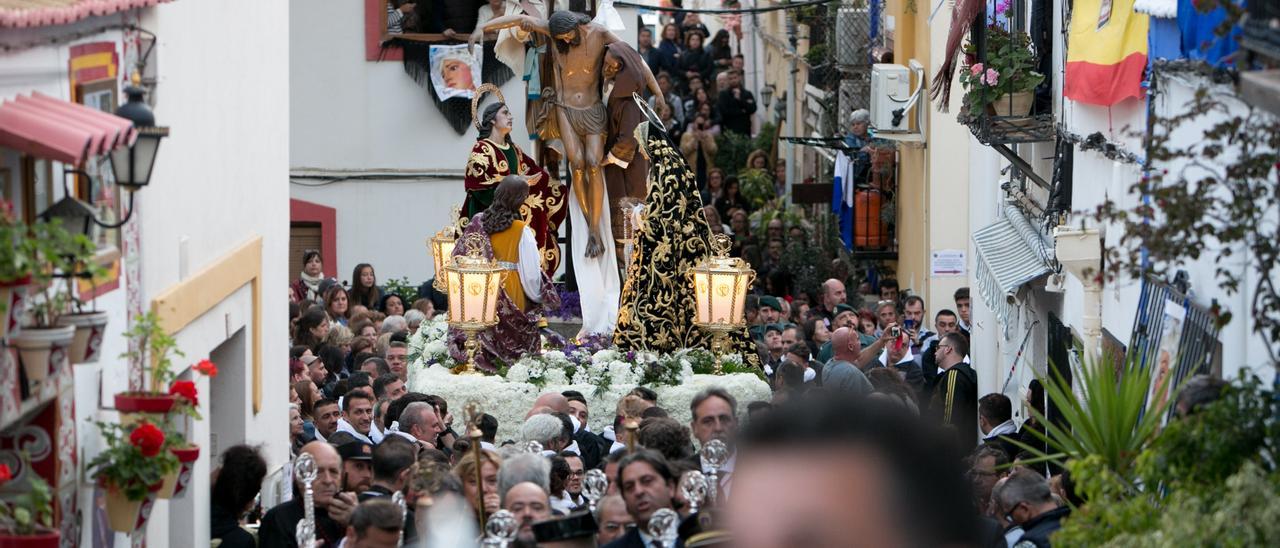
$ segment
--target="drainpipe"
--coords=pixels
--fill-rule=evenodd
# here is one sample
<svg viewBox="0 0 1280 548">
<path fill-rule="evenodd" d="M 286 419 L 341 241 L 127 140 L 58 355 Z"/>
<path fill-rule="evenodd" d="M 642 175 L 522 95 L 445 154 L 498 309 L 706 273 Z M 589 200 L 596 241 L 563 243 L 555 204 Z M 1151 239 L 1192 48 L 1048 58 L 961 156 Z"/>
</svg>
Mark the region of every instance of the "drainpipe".
<svg viewBox="0 0 1280 548">
<path fill-rule="evenodd" d="M 1102 323 L 1101 319 L 1102 297 L 1101 269 L 1102 265 L 1102 251 L 1099 233 L 1096 228 L 1076 229 L 1061 226 L 1054 229 L 1056 255 L 1059 263 L 1082 283 L 1084 290 L 1082 317 L 1082 332 L 1084 348 L 1088 355 L 1097 355 L 1100 350 Z"/>
<path fill-rule="evenodd" d="M 788 83 L 787 122 L 791 126 L 790 135 L 801 138 L 800 126 L 798 122 L 799 106 L 798 102 L 801 98 L 797 91 L 796 76 L 798 72 L 797 59 L 797 33 L 795 17 L 792 10 L 785 10 L 786 30 L 790 49 L 789 62 Z M 795 179 L 798 172 L 796 162 L 796 149 L 798 145 L 789 141 L 786 153 L 786 168 L 785 195 L 790 196 Z M 780 126 L 777 131 L 782 131 Z"/>
</svg>

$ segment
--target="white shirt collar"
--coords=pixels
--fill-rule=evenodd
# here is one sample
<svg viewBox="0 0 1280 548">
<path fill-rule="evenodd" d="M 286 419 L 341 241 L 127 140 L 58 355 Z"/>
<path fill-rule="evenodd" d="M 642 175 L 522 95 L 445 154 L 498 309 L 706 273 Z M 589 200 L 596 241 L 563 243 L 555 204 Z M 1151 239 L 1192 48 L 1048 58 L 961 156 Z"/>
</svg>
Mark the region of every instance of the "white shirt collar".
<svg viewBox="0 0 1280 548">
<path fill-rule="evenodd" d="M 375 444 L 369 435 L 367 436 L 356 431 L 353 426 L 343 418 L 339 418 L 337 431 L 348 432 L 357 438 L 370 444 Z M 372 432 L 372 426 L 371 428 L 371 434 Z"/>
<path fill-rule="evenodd" d="M 985 435 L 983 439 L 986 440 L 994 439 L 998 436 L 1016 433 L 1017 429 L 1016 425 L 1012 419 L 1010 419 L 993 428 L 989 433 Z"/>
</svg>

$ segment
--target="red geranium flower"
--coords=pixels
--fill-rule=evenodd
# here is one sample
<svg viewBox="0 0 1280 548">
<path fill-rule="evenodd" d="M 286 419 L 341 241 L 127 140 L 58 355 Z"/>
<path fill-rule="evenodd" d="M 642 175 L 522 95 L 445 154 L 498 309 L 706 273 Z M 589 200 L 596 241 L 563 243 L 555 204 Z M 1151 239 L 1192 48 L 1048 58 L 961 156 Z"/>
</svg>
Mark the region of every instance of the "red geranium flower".
<svg viewBox="0 0 1280 548">
<path fill-rule="evenodd" d="M 165 433 L 150 422 L 144 422 L 141 426 L 137 427 L 130 435 L 130 443 L 139 448 L 142 455 L 146 457 L 153 457 L 159 454 L 165 439 Z"/>
<path fill-rule="evenodd" d="M 218 370 L 216 364 L 210 360 L 206 359 L 205 358 L 192 367 L 194 371 L 201 373 L 210 377 L 214 377 L 218 374 Z"/>
<path fill-rule="evenodd" d="M 12 479 L 12 473 L 7 464 L 0 464 L 0 486 Z"/>
<path fill-rule="evenodd" d="M 198 405 L 197 390 L 193 381 L 174 381 L 168 393 L 174 395 L 186 400 L 192 406 Z"/>
</svg>

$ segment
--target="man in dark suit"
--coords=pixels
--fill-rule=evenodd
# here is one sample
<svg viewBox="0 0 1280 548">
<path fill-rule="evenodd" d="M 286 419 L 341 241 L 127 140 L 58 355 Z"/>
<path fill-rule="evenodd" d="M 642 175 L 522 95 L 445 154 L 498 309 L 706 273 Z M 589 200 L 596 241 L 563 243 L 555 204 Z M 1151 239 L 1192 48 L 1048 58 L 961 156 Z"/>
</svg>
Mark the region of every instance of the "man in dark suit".
<svg viewBox="0 0 1280 548">
<path fill-rule="evenodd" d="M 612 445 L 610 441 L 597 434 L 589 431 L 587 425 L 589 417 L 589 411 L 585 397 L 581 392 L 571 390 L 561 393 L 568 401 L 570 409 L 569 414 L 577 420 L 577 428 L 573 434 L 573 439 L 576 443 L 583 462 L 584 469 L 588 470 L 597 468 Z"/>
<path fill-rule="evenodd" d="M 973 367 L 963 361 L 968 352 L 968 340 L 963 335 L 953 332 L 943 337 L 936 347 L 935 355 L 938 365 L 942 372 L 930 406 L 931 413 L 942 424 L 952 428 L 956 431 L 959 450 L 969 454 L 977 445 L 978 422 L 977 417 L 977 377 Z"/>
<path fill-rule="evenodd" d="M 753 94 L 742 87 L 742 76 L 741 71 L 730 70 L 727 89 L 720 91 L 717 103 L 722 122 L 722 130 L 726 132 L 732 132 L 747 136 L 751 136 L 751 116 L 756 112 L 757 106 Z"/>
<path fill-rule="evenodd" d="M 315 458 L 317 474 L 312 486 L 317 539 L 324 546 L 336 546 L 344 535 L 349 518 L 357 503 L 355 493 L 349 492 L 339 493 L 342 471 L 342 461 L 337 450 L 327 443 L 316 441 L 302 447 L 301 452 L 309 453 Z M 259 546 L 265 548 L 293 548 L 297 546 L 296 537 L 296 525 L 304 516 L 301 491 L 301 478 L 294 476 L 294 498 L 273 508 L 263 516 L 259 529 Z"/>
<path fill-rule="evenodd" d="M 662 456 L 654 450 L 640 449 L 623 458 L 619 464 L 617 481 L 629 513 L 635 521 L 636 526 L 621 537 L 607 544 L 605 548 L 652 548 L 658 544 L 658 540 L 650 535 L 648 529 L 650 517 L 658 510 L 664 508 L 672 509 L 674 505 L 674 497 L 677 481 L 671 468 Z M 677 540 L 676 547 L 683 547 L 683 540 Z"/>
</svg>

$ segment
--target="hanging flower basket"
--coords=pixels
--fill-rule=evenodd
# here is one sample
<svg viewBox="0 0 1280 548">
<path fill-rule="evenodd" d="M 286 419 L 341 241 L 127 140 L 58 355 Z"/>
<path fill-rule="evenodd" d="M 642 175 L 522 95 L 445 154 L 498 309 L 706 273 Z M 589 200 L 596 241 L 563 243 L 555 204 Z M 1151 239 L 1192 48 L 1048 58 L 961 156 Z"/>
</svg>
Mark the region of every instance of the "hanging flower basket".
<svg viewBox="0 0 1280 548">
<path fill-rule="evenodd" d="M 46 328 L 23 327 L 13 337 L 13 344 L 18 350 L 29 384 L 42 383 L 50 374 L 56 374 L 57 366 L 65 356 L 65 352 L 74 335 L 75 327 L 66 326 Z"/>
<path fill-rule="evenodd" d="M 105 497 L 105 504 L 108 516 L 108 525 L 114 531 L 126 533 L 131 533 L 144 527 L 148 519 L 158 491 L 161 487 L 160 482 L 152 486 L 144 498 L 137 500 L 130 500 L 123 490 L 112 484 L 100 485 L 106 490 Z"/>
<path fill-rule="evenodd" d="M 74 327 L 75 333 L 70 345 L 69 354 L 69 359 L 72 364 L 85 364 L 96 363 L 100 358 L 102 342 L 106 331 L 106 327 L 109 318 L 106 312 L 99 311 L 64 315 L 59 318 L 59 324 Z"/>
<path fill-rule="evenodd" d="M 130 426 L 145 419 L 154 422 L 160 422 L 165 414 L 169 413 L 173 408 L 177 400 L 177 396 L 156 392 L 145 392 L 135 391 L 116 394 L 114 397 L 116 410 L 120 412 L 120 423 L 125 426 Z"/>
<path fill-rule="evenodd" d="M 166 475 L 163 484 L 157 494 L 157 498 L 162 499 L 180 498 L 189 484 L 194 464 L 199 457 L 200 449 L 198 445 L 191 445 L 186 447 L 170 449 L 172 453 L 177 457 L 180 464 L 178 469 Z"/>
<path fill-rule="evenodd" d="M 8 336 L 9 332 L 18 327 L 18 321 L 24 309 L 26 290 L 32 280 L 32 276 L 28 275 L 17 279 L 0 281 L 0 311 L 4 312 L 0 316 L 0 339 Z"/>
</svg>

